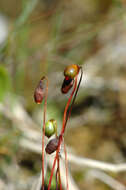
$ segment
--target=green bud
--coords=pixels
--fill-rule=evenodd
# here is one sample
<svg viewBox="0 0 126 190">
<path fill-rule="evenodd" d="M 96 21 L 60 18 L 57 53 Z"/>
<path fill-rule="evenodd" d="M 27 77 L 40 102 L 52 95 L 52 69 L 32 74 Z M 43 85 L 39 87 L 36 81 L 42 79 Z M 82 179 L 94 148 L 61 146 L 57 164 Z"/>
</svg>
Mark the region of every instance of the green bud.
<svg viewBox="0 0 126 190">
<path fill-rule="evenodd" d="M 56 133 L 57 133 L 57 121 L 55 119 L 51 119 L 48 121 L 52 122 Z"/>
<path fill-rule="evenodd" d="M 57 125 L 56 120 L 52 119 L 50 119 L 47 123 L 46 121 L 45 130 L 45 136 L 49 137 L 48 138 L 52 136 L 52 135 L 56 133 L 57 129 Z"/>
</svg>

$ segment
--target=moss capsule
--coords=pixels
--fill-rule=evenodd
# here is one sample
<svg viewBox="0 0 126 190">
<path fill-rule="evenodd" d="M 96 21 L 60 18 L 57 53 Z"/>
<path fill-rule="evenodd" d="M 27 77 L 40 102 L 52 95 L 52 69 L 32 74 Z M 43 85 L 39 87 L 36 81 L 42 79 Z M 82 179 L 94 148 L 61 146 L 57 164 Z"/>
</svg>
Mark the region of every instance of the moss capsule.
<svg viewBox="0 0 126 190">
<path fill-rule="evenodd" d="M 57 120 L 51 119 L 47 122 L 46 121 L 45 130 L 45 136 L 49 137 L 48 138 L 52 136 L 54 133 L 55 135 L 57 128 L 56 130 L 57 126 L 56 121 Z"/>
<path fill-rule="evenodd" d="M 40 80 L 34 92 L 34 99 L 37 104 L 40 104 L 42 101 L 45 95 L 45 92 L 42 80 Z"/>
<path fill-rule="evenodd" d="M 54 119 L 50 119 L 50 122 L 52 122 L 55 130 L 55 133 L 57 133 L 57 121 Z"/>
<path fill-rule="evenodd" d="M 80 67 L 78 65 L 74 64 L 67 66 L 65 70 L 64 71 L 64 76 L 68 78 L 69 79 L 74 79 L 74 78 L 79 72 Z"/>
<path fill-rule="evenodd" d="M 56 151 L 58 147 L 59 139 L 57 136 L 56 138 L 55 138 L 51 140 L 50 140 L 45 149 L 46 153 L 51 154 Z"/>
</svg>

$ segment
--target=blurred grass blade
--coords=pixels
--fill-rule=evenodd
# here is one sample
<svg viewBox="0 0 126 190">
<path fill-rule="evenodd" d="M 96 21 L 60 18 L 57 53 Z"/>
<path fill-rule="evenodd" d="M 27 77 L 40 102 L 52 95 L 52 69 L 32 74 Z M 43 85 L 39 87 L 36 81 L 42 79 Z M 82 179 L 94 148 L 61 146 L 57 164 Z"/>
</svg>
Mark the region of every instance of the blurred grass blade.
<svg viewBox="0 0 126 190">
<path fill-rule="evenodd" d="M 36 6 L 38 2 L 38 0 L 27 0 L 29 1 L 24 1 L 26 2 L 22 4 L 24 4 L 23 7 L 24 7 L 21 14 L 17 20 L 16 21 L 16 27 L 19 27 L 23 25 L 28 18 L 32 12 L 33 10 Z"/>
<path fill-rule="evenodd" d="M 2 66 L 0 66 L 0 100 L 1 102 L 4 98 L 6 94 L 10 89 L 10 78 L 8 73 L 6 69 Z"/>
</svg>

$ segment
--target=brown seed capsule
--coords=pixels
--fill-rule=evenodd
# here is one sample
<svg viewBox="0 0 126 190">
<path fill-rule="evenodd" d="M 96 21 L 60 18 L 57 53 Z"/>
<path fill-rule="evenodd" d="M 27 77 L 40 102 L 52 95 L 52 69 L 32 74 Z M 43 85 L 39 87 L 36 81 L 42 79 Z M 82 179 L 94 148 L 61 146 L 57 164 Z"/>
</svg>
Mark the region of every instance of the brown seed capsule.
<svg viewBox="0 0 126 190">
<path fill-rule="evenodd" d="M 62 85 L 61 90 L 61 92 L 65 94 L 66 93 L 70 90 L 73 85 L 74 81 L 73 79 L 67 79 L 65 78 Z"/>
<path fill-rule="evenodd" d="M 40 104 L 42 101 L 44 97 L 45 93 L 45 92 L 42 79 L 41 79 L 38 84 L 34 92 L 34 99 L 37 104 Z"/>
<path fill-rule="evenodd" d="M 46 153 L 51 154 L 57 150 L 58 146 L 59 138 L 57 138 L 59 137 L 55 138 L 51 140 L 50 140 L 45 149 Z"/>
<path fill-rule="evenodd" d="M 64 71 L 64 76 L 69 78 L 70 79 L 74 79 L 74 78 L 79 72 L 80 67 L 79 66 L 75 64 L 70 64 L 72 65 L 67 66 L 65 70 Z"/>
</svg>

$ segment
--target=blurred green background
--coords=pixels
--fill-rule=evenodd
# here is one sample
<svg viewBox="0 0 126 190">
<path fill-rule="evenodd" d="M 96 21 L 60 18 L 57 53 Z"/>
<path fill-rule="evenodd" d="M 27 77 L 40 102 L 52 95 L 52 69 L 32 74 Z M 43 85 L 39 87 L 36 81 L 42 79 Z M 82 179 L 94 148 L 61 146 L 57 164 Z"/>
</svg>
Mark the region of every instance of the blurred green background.
<svg viewBox="0 0 126 190">
<path fill-rule="evenodd" d="M 61 125 L 64 108 L 69 95 L 62 95 L 60 91 L 63 79 L 63 71 L 66 66 L 73 63 L 82 65 L 84 73 L 83 79 L 80 88 L 65 135 L 65 141 L 72 152 L 76 155 L 110 163 L 125 163 L 126 159 L 126 56 L 126 0 L 72 0 L 68 1 L 64 0 L 22 0 L 18 1 L 14 0 L 0 0 L 0 189 L 25 190 L 31 189 L 32 183 L 41 170 L 41 155 L 32 150 L 26 148 L 22 139 L 35 141 L 34 133 L 28 131 L 33 130 L 41 134 L 42 107 L 35 104 L 33 98 L 33 94 L 37 83 L 44 74 L 49 77 L 49 91 L 47 113 L 47 118 L 54 118 L 58 121 L 59 131 Z M 82 168 L 69 165 L 72 175 L 80 190 L 107 190 L 112 188 L 99 180 L 88 181 L 87 178 L 88 171 L 92 168 Z M 108 172 L 107 174 L 122 184 L 126 186 L 126 172 L 116 173 Z"/>
</svg>

